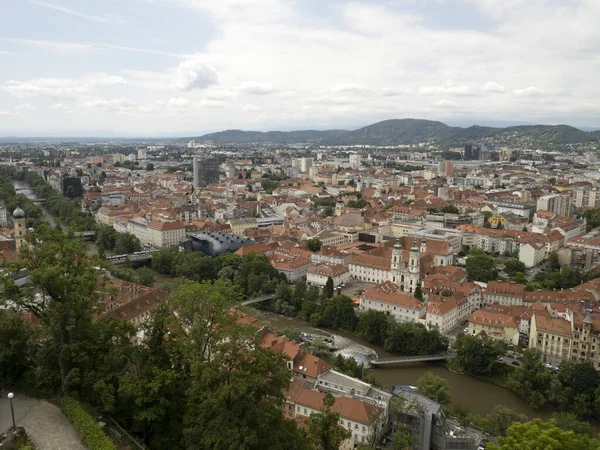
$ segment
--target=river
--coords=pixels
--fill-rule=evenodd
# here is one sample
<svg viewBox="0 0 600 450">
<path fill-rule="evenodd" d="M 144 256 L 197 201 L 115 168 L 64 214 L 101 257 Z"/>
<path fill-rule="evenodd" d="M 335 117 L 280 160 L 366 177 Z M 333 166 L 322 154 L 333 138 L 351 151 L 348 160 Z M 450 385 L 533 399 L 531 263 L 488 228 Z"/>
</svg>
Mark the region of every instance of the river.
<svg viewBox="0 0 600 450">
<path fill-rule="evenodd" d="M 23 181 L 19 181 L 13 180 L 13 185 L 15 190 L 20 189 L 25 189 L 17 193 L 20 194 L 24 194 L 28 198 L 33 201 L 34 200 L 38 200 L 38 198 L 35 193 L 35 192 L 29 184 Z M 42 208 L 45 219 L 47 220 L 52 227 L 56 227 L 56 222 L 54 218 L 50 214 L 42 204 L 39 204 Z M 61 223 L 61 227 L 63 226 Z"/>
<path fill-rule="evenodd" d="M 526 415 L 530 418 L 538 417 L 544 419 L 548 419 L 552 412 L 547 410 L 535 410 L 513 392 L 499 386 L 476 379 L 467 375 L 463 375 L 449 371 L 442 363 L 411 363 L 381 368 L 373 368 L 372 373 L 387 389 L 391 389 L 393 385 L 417 385 L 417 379 L 426 372 L 431 372 L 447 380 L 450 385 L 450 394 L 452 403 L 466 408 L 473 413 L 482 414 L 490 413 L 495 405 L 503 405 Z M 279 330 L 292 327 L 307 332 L 314 332 L 315 328 L 305 321 L 259 310 L 257 314 L 266 326 Z M 395 356 L 381 348 L 369 343 L 355 336 L 336 330 L 325 330 L 334 334 L 349 338 L 357 343 L 373 349 L 380 358 Z"/>
</svg>

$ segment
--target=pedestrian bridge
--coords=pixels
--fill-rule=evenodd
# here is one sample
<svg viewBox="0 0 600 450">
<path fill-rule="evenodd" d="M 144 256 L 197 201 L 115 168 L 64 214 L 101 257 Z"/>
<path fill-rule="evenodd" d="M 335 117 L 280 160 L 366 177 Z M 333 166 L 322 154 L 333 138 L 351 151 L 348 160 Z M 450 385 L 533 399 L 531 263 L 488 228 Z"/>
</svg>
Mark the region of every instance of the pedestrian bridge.
<svg viewBox="0 0 600 450">
<path fill-rule="evenodd" d="M 266 301 L 271 300 L 274 298 L 274 294 L 270 294 L 268 295 L 247 300 L 242 302 L 242 306 L 250 305 Z"/>
<path fill-rule="evenodd" d="M 404 363 L 425 362 L 434 361 L 438 361 L 450 359 L 454 356 L 452 352 L 446 352 L 446 353 L 430 355 L 402 356 L 386 358 L 380 358 L 369 361 L 374 366 L 384 365 L 388 365 Z"/>
</svg>

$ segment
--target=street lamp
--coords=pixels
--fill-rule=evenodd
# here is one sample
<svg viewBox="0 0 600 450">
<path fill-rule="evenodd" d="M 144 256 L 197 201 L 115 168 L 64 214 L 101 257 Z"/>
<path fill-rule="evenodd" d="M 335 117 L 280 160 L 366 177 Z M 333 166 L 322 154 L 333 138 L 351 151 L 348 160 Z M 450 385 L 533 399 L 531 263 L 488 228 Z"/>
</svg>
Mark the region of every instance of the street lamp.
<svg viewBox="0 0 600 450">
<path fill-rule="evenodd" d="M 13 403 L 12 398 L 13 400 L 14 395 L 11 391 L 7 396 L 10 402 L 11 411 L 13 426 L 13 430 L 17 431 L 16 430 L 16 424 L 15 420 Z"/>
</svg>

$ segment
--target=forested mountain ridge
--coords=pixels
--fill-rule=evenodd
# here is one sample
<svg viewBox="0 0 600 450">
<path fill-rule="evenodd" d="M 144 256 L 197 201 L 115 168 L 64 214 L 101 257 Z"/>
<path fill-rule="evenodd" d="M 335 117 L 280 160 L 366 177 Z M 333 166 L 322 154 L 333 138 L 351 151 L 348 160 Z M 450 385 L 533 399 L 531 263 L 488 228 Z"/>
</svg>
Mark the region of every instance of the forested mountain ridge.
<svg viewBox="0 0 600 450">
<path fill-rule="evenodd" d="M 440 145 L 463 145 L 469 142 L 489 141 L 508 144 L 525 143 L 532 145 L 545 146 L 566 145 L 600 141 L 600 131 L 587 132 L 568 125 L 528 125 L 505 127 L 472 126 L 467 128 L 449 126 L 441 122 L 416 119 L 392 119 L 383 121 L 353 131 L 337 130 L 328 130 L 272 131 L 266 132 L 254 131 L 228 130 L 204 135 L 198 138 L 199 141 L 211 141 L 216 144 L 235 143 L 266 143 L 287 144 L 301 142 L 311 142 L 326 145 L 378 145 L 382 146 L 408 144 L 416 144 L 426 142 L 436 143 Z"/>
</svg>

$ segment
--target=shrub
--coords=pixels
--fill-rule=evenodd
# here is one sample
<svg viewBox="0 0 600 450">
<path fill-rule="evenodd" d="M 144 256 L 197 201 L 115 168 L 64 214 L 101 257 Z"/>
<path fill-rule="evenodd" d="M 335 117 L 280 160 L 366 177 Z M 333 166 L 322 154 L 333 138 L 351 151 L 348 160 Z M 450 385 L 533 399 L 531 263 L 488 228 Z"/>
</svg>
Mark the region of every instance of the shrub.
<svg viewBox="0 0 600 450">
<path fill-rule="evenodd" d="M 75 427 L 78 431 L 84 444 L 91 450 L 116 450 L 116 447 L 109 437 L 107 436 L 96 422 L 83 408 L 78 401 L 71 397 L 64 397 L 60 402 L 60 406 L 63 412 Z"/>
</svg>

